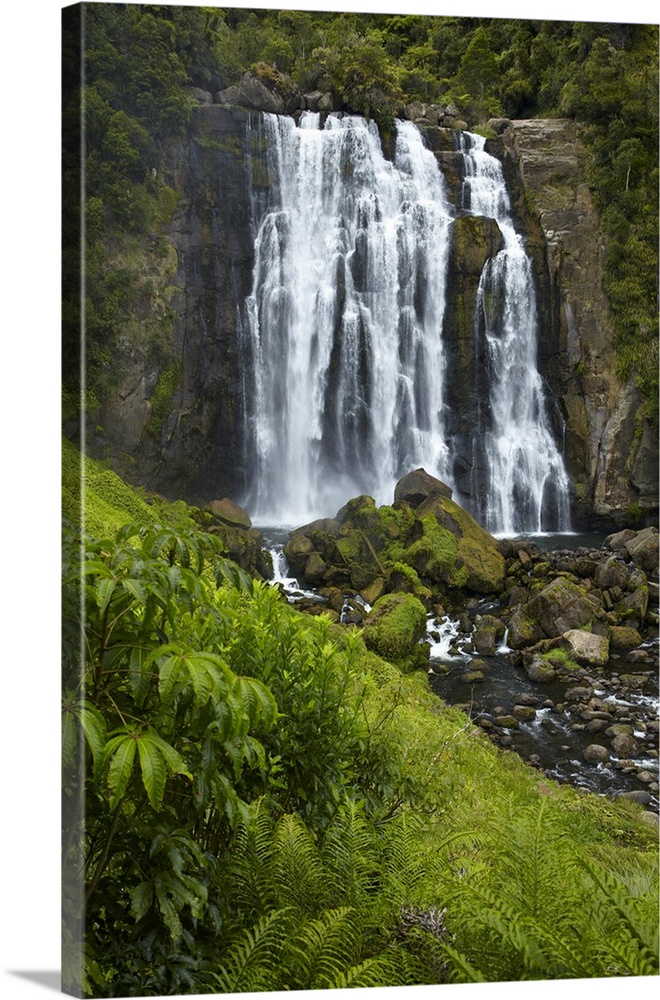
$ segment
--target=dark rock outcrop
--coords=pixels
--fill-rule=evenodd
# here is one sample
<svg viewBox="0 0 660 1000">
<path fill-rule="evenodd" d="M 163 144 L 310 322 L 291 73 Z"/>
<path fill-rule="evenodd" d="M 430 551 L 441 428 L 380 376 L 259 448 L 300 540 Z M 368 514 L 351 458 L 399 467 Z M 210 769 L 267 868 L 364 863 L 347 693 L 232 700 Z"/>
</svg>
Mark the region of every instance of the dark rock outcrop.
<svg viewBox="0 0 660 1000">
<path fill-rule="evenodd" d="M 429 497 L 436 494 L 443 495 L 451 500 L 452 494 L 452 489 L 436 478 L 428 474 L 424 469 L 420 468 L 409 473 L 396 483 L 394 494 L 394 503 L 404 502 L 413 508 L 418 507 Z"/>
</svg>

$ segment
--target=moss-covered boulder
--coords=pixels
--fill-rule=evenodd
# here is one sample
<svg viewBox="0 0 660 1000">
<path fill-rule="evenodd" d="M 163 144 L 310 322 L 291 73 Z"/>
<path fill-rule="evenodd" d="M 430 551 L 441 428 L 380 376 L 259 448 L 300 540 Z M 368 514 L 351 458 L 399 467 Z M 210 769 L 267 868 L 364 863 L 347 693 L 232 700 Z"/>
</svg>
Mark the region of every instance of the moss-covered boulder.
<svg viewBox="0 0 660 1000">
<path fill-rule="evenodd" d="M 440 533 L 434 531 L 432 536 L 440 541 L 436 556 L 446 572 L 450 551 L 456 551 L 453 567 L 448 575 L 450 586 L 464 587 L 476 593 L 498 593 L 503 589 L 506 575 L 506 562 L 498 547 L 496 539 L 480 526 L 472 516 L 447 496 L 437 494 L 428 498 L 416 510 L 417 518 L 424 522 L 429 517 L 433 517 L 441 529 Z"/>
<path fill-rule="evenodd" d="M 460 573 L 461 566 L 458 560 L 458 542 L 453 533 L 440 524 L 433 514 L 419 519 L 421 534 L 404 553 L 404 561 L 411 566 L 419 576 L 433 582 L 447 585 L 462 586 L 467 582 L 467 573 Z"/>
<path fill-rule="evenodd" d="M 572 629 L 563 634 L 562 639 L 570 657 L 580 663 L 598 666 L 604 666 L 607 662 L 609 654 L 609 638 L 580 629 Z"/>
<path fill-rule="evenodd" d="M 310 585 L 318 585 L 321 562 L 326 565 L 322 581 L 329 585 L 342 586 L 363 592 L 382 577 L 388 592 L 406 592 L 414 594 L 427 606 L 447 589 L 466 588 L 474 593 L 489 594 L 501 592 L 504 584 L 506 564 L 494 538 L 465 511 L 452 501 L 450 489 L 423 470 L 416 470 L 397 484 L 397 499 L 394 505 L 377 507 L 372 496 L 362 495 L 349 500 L 333 518 L 321 519 L 292 532 L 284 550 L 292 572 Z M 314 570 L 312 580 L 307 568 Z"/>
<path fill-rule="evenodd" d="M 527 615 L 523 606 L 519 604 L 515 609 L 509 621 L 508 643 L 514 649 L 521 649 L 526 647 L 535 645 L 543 639 L 545 634 L 539 624 L 532 618 Z"/>
<path fill-rule="evenodd" d="M 635 648 L 641 645 L 642 641 L 642 637 L 639 631 L 633 627 L 619 626 L 611 626 L 609 629 L 609 637 L 611 647 L 616 649 Z"/>
<path fill-rule="evenodd" d="M 601 609 L 597 599 L 572 582 L 562 577 L 557 577 L 531 598 L 525 608 L 525 615 L 540 628 L 547 637 L 557 637 L 572 629 L 581 629 L 595 618 Z"/>
<path fill-rule="evenodd" d="M 272 579 L 273 571 L 272 557 L 269 552 L 263 548 L 264 540 L 262 534 L 254 528 L 248 530 L 222 523 L 218 523 L 208 529 L 209 533 L 220 537 L 226 548 L 229 558 L 235 562 L 243 569 L 252 575 L 264 579 Z"/>
<path fill-rule="evenodd" d="M 650 526 L 636 533 L 634 537 L 626 542 L 626 547 L 634 563 L 647 573 L 657 573 L 659 557 L 659 535 L 656 526 Z"/>
<path fill-rule="evenodd" d="M 427 608 L 431 606 L 433 595 L 432 591 L 422 583 L 418 574 L 412 566 L 402 562 L 397 562 L 392 565 L 388 579 L 388 588 L 391 592 L 408 593 L 414 594 Z"/>
<path fill-rule="evenodd" d="M 426 611 L 423 605 L 415 595 L 395 593 L 386 595 L 378 599 L 365 621 L 363 632 L 364 641 L 368 649 L 404 668 L 423 666 L 428 662 L 429 652 L 428 644 L 419 642 L 424 638 L 426 627 Z"/>
</svg>

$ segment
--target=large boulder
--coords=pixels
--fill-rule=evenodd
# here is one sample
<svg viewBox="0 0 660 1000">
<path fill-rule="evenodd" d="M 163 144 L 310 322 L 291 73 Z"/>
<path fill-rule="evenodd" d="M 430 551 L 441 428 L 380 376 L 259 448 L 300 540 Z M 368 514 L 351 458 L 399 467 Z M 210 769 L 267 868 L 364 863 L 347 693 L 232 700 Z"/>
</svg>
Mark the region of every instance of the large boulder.
<svg viewBox="0 0 660 1000">
<path fill-rule="evenodd" d="M 219 500 L 214 500 L 209 503 L 208 509 L 215 519 L 231 526 L 249 530 L 252 525 L 251 519 L 246 511 L 228 498 L 224 498 Z"/>
<path fill-rule="evenodd" d="M 386 659 L 405 666 L 422 666 L 428 661 L 429 645 L 421 642 L 426 632 L 426 611 L 422 603 L 412 594 L 390 594 L 378 599 L 365 621 L 363 632 L 363 638 L 367 648 Z"/>
<path fill-rule="evenodd" d="M 500 592 L 505 584 L 506 562 L 499 550 L 497 542 L 469 513 L 444 494 L 434 494 L 426 499 L 416 510 L 416 517 L 424 523 L 432 517 L 442 531 L 442 545 L 448 550 L 455 544 L 456 557 L 446 582 L 451 586 L 464 587 L 476 593 L 486 594 Z"/>
<path fill-rule="evenodd" d="M 636 533 L 635 537 L 627 541 L 626 547 L 631 558 L 635 564 L 647 573 L 656 574 L 658 570 L 659 544 L 659 536 L 656 528 L 651 526 Z"/>
<path fill-rule="evenodd" d="M 596 568 L 595 579 L 597 587 L 604 589 L 616 587 L 622 588 L 626 585 L 629 575 L 629 571 L 625 564 L 614 554 Z"/>
<path fill-rule="evenodd" d="M 290 78 L 273 67 L 264 63 L 260 63 L 245 73 L 238 88 L 235 103 L 249 108 L 277 114 L 291 114 L 295 111 L 306 107 L 305 97 Z"/>
<path fill-rule="evenodd" d="M 572 582 L 561 577 L 557 577 L 530 599 L 525 608 L 525 615 L 536 623 L 547 637 L 555 638 L 572 629 L 581 629 L 595 618 L 600 610 L 598 601 Z"/>
<path fill-rule="evenodd" d="M 545 638 L 545 634 L 538 623 L 526 614 L 523 605 L 519 604 L 515 608 L 509 622 L 508 644 L 514 649 L 520 649 L 526 647 L 535 645 Z"/>
<path fill-rule="evenodd" d="M 623 529 L 621 530 L 609 535 L 604 541 L 603 546 L 608 548 L 615 552 L 617 552 L 626 547 L 628 542 L 635 537 L 636 533 L 633 529 Z"/>
<path fill-rule="evenodd" d="M 496 540 L 465 511 L 451 500 L 449 488 L 422 470 L 417 470 L 399 484 L 399 504 L 377 507 L 372 497 L 364 495 L 349 500 L 338 512 L 336 518 L 318 520 L 293 532 L 284 550 L 292 572 L 310 581 L 306 567 L 313 566 L 317 583 L 320 561 L 307 562 L 313 553 L 317 553 L 326 565 L 324 582 L 338 586 L 350 586 L 361 592 L 379 578 L 383 579 L 389 592 L 402 590 L 413 592 L 428 604 L 434 591 L 466 588 L 474 593 L 492 594 L 501 591 L 504 583 L 506 564 L 498 549 Z M 418 505 L 414 509 L 409 500 Z"/>
<path fill-rule="evenodd" d="M 579 629 L 571 629 L 563 634 L 562 640 L 571 658 L 581 663 L 599 666 L 603 666 L 607 663 L 609 652 L 609 638 Z"/>
<path fill-rule="evenodd" d="M 436 478 L 427 473 L 422 467 L 409 473 L 398 481 L 395 487 L 394 496 L 395 504 L 403 502 L 414 508 L 418 507 L 421 503 L 429 497 L 437 494 L 442 495 L 451 499 L 452 495 L 451 488 Z"/>
</svg>

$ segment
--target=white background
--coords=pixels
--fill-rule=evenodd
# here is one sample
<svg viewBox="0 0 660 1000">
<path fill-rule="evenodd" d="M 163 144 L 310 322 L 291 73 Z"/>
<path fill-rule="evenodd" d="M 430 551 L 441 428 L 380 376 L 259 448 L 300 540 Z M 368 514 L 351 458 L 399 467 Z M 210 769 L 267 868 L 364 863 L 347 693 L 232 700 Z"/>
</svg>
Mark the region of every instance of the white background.
<svg viewBox="0 0 660 1000">
<path fill-rule="evenodd" d="M 2 742 L 0 773 L 0 834 L 2 839 L 0 897 L 0 993 L 7 1000 L 45 997 L 59 989 L 59 596 L 59 497 L 60 401 L 59 238 L 60 2 L 49 0 L 11 0 L 2 9 L 2 102 L 0 106 L 0 291 L 2 295 L 0 373 L 2 504 L 0 527 L 0 647 Z M 536 4 L 515 0 L 399 0 L 395 2 L 361 0 L 259 3 L 234 0 L 225 6 L 315 9 L 611 21 L 658 22 L 657 8 L 650 2 L 616 3 L 612 0 L 540 0 Z M 655 993 L 657 979 L 627 981 L 590 980 L 570 982 L 443 987 L 443 995 L 455 1000 L 496 1000 L 574 994 L 610 999 L 631 988 L 638 999 Z M 424 998 L 436 995 L 437 987 L 420 987 L 386 993 Z"/>
</svg>

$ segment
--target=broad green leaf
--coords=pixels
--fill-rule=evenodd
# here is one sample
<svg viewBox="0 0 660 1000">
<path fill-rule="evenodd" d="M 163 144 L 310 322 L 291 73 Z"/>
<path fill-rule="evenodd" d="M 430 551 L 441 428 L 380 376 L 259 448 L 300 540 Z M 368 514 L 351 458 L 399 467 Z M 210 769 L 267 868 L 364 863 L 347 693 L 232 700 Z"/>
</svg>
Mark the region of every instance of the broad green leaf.
<svg viewBox="0 0 660 1000">
<path fill-rule="evenodd" d="M 129 676 L 131 687 L 136 705 L 141 707 L 148 692 L 151 680 L 151 671 L 149 668 L 147 650 L 137 646 L 134 646 L 131 651 L 129 659 Z"/>
<path fill-rule="evenodd" d="M 112 577 L 112 571 L 106 564 L 100 560 L 89 560 L 80 564 L 80 575 L 97 575 L 103 577 Z"/>
<path fill-rule="evenodd" d="M 177 654 L 170 656 L 159 664 L 159 692 L 162 699 L 167 700 L 171 694 L 177 682 L 180 678 L 183 664 L 183 658 Z"/>
<path fill-rule="evenodd" d="M 161 807 L 166 783 L 167 771 L 163 757 L 156 744 L 147 737 L 142 737 L 137 742 L 142 780 L 151 805 L 155 811 L 159 811 Z"/>
<path fill-rule="evenodd" d="M 191 774 L 187 767 L 186 763 L 182 756 L 168 743 L 164 740 L 154 731 L 150 730 L 144 738 L 154 744 L 158 749 L 162 755 L 171 774 L 180 774 L 192 779 Z"/>
<path fill-rule="evenodd" d="M 153 887 L 150 882 L 141 882 L 131 891 L 131 910 L 137 922 L 147 914 L 152 905 L 154 896 Z"/>
<path fill-rule="evenodd" d="M 183 661 L 189 678 L 194 690 L 197 704 L 205 704 L 208 700 L 214 688 L 218 687 L 218 676 L 203 656 L 197 656 L 191 655 Z"/>
<path fill-rule="evenodd" d="M 262 682 L 255 678 L 237 677 L 234 684 L 234 691 L 240 698 L 249 716 L 251 724 L 261 722 L 270 727 L 278 716 L 277 704 L 271 692 Z"/>
<path fill-rule="evenodd" d="M 143 605 L 147 603 L 147 593 L 143 584 L 138 580 L 130 578 L 124 578 L 122 582 L 123 587 L 127 590 Z"/>
<path fill-rule="evenodd" d="M 160 876 L 156 881 L 156 893 L 161 914 L 172 938 L 176 940 L 181 937 L 183 930 L 182 924 L 177 911 L 177 908 L 167 893 L 166 889 L 162 883 Z"/>
<path fill-rule="evenodd" d="M 94 706 L 87 705 L 79 708 L 77 714 L 94 759 L 94 769 L 97 773 L 103 759 L 103 753 L 107 737 L 105 720 L 102 715 Z"/>
<path fill-rule="evenodd" d="M 127 788 L 134 762 L 137 741 L 133 736 L 127 735 L 122 737 L 111 761 L 107 780 L 110 794 L 110 807 L 114 809 L 122 798 Z"/>
<path fill-rule="evenodd" d="M 101 613 L 104 613 L 108 605 L 117 586 L 117 581 L 111 577 L 109 578 L 104 578 L 100 580 L 96 589 L 98 606 Z"/>
</svg>

